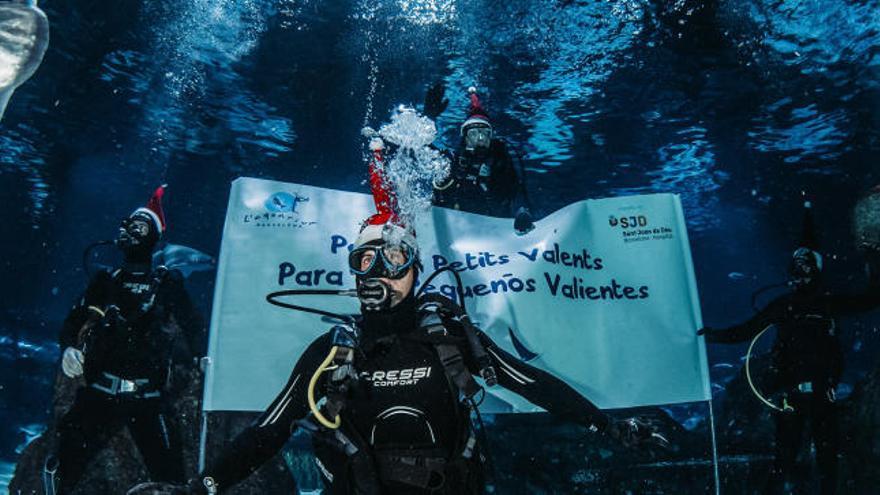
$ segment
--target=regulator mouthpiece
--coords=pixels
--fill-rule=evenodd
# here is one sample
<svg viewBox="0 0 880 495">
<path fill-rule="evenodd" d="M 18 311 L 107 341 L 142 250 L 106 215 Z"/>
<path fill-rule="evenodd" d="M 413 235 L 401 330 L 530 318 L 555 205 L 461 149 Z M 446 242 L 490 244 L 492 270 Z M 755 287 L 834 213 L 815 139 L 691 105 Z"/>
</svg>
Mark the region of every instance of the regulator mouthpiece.
<svg viewBox="0 0 880 495">
<path fill-rule="evenodd" d="M 389 308 L 391 304 L 392 289 L 388 284 L 377 278 L 368 278 L 361 281 L 358 286 L 358 297 L 365 311 L 373 312 L 385 310 Z"/>
</svg>

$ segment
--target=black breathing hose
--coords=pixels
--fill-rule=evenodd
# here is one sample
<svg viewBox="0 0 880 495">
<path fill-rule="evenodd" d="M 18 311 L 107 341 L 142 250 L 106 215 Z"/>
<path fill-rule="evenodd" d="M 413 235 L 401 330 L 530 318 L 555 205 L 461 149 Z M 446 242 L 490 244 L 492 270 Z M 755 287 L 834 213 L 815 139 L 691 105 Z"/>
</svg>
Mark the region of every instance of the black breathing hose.
<svg viewBox="0 0 880 495">
<path fill-rule="evenodd" d="M 435 270 L 421 286 L 416 294 L 416 298 L 420 297 L 432 280 L 445 271 L 451 271 L 457 283 L 458 295 L 461 300 L 461 307 L 466 312 L 466 308 L 464 302 L 464 292 L 463 283 L 460 274 L 451 267 L 447 266 Z"/>
<path fill-rule="evenodd" d="M 349 315 L 342 315 L 335 313 L 318 309 L 292 304 L 278 300 L 277 298 L 295 295 L 329 295 L 357 297 L 357 293 L 356 289 L 341 290 L 325 289 L 293 289 L 273 292 L 266 295 L 266 301 L 273 305 L 280 307 L 319 315 L 339 320 L 346 323 L 350 323 L 354 321 L 353 317 Z"/>
</svg>

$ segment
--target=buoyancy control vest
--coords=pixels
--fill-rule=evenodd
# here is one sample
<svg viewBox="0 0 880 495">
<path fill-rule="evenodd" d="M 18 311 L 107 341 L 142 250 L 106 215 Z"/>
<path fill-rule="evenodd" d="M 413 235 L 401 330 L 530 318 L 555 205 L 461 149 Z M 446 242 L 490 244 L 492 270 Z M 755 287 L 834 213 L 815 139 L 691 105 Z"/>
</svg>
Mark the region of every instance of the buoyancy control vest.
<svg viewBox="0 0 880 495">
<path fill-rule="evenodd" d="M 309 427 L 314 432 L 316 461 L 325 479 L 328 492 L 334 494 L 362 494 L 387 493 L 482 494 L 485 483 L 482 454 L 471 418 L 475 397 L 481 389 L 468 368 L 465 352 L 471 362 L 480 362 L 486 353 L 476 337 L 468 338 L 466 333 L 475 331 L 463 312 L 451 301 L 439 295 L 426 295 L 419 299 L 417 328 L 410 332 L 383 337 L 367 351 L 357 366 L 359 381 L 344 408 L 341 432 Z"/>
</svg>

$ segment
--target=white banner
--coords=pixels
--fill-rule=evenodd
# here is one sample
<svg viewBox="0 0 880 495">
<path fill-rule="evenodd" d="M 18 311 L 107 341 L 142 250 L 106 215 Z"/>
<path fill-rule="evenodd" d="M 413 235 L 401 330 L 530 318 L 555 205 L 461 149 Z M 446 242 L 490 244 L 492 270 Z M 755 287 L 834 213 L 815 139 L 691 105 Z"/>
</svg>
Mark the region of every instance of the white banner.
<svg viewBox="0 0 880 495">
<path fill-rule="evenodd" d="M 536 229 L 523 237 L 514 234 L 511 221 L 434 207 L 417 227 L 425 280 L 438 267 L 453 266 L 463 278 L 466 306 L 472 317 L 493 340 L 508 351 L 562 379 L 604 409 L 709 400 L 710 391 L 704 346 L 695 333 L 702 323 L 684 219 L 678 196 L 665 194 L 580 201 L 539 220 Z M 211 328 L 204 408 L 210 411 L 255 411 L 264 409 L 284 385 L 294 364 L 308 344 L 332 325 L 316 316 L 271 306 L 264 300 L 267 293 L 288 289 L 344 289 L 354 287 L 354 278 L 347 270 L 347 252 L 363 220 L 375 211 L 370 195 L 242 177 L 232 184 L 218 267 Z M 287 302 L 338 312 L 355 313 L 358 307 L 356 298 L 296 295 Z M 538 409 L 499 387 L 492 387 L 484 411 L 530 411 Z M 426 289 L 455 297 L 455 281 L 445 272 Z"/>
</svg>

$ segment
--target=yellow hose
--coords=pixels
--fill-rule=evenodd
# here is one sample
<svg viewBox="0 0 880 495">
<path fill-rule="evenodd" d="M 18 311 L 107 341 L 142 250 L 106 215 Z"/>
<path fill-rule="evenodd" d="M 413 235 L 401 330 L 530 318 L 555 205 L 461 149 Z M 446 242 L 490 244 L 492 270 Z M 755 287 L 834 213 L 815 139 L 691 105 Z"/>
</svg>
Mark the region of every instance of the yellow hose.
<svg viewBox="0 0 880 495">
<path fill-rule="evenodd" d="M 93 306 L 88 306 L 88 310 L 93 312 L 95 313 L 101 318 L 105 317 L 106 312 L 97 307 L 92 305 Z"/>
<path fill-rule="evenodd" d="M 310 379 L 307 396 L 310 409 L 318 421 L 327 428 L 336 429 L 341 425 L 341 419 L 338 413 L 333 423 L 324 417 L 317 406 L 314 396 L 314 389 L 320 376 L 334 359 L 339 346 L 333 346 L 327 356 Z"/>
<path fill-rule="evenodd" d="M 773 325 L 768 325 L 752 339 L 746 354 L 745 369 L 747 381 L 754 395 L 763 403 L 772 409 L 781 412 L 787 412 L 792 411 L 795 409 L 789 405 L 785 399 L 782 408 L 774 404 L 764 397 L 757 389 L 753 382 L 750 370 L 750 360 L 753 349 L 756 343 L 765 332 L 770 329 Z"/>
</svg>

